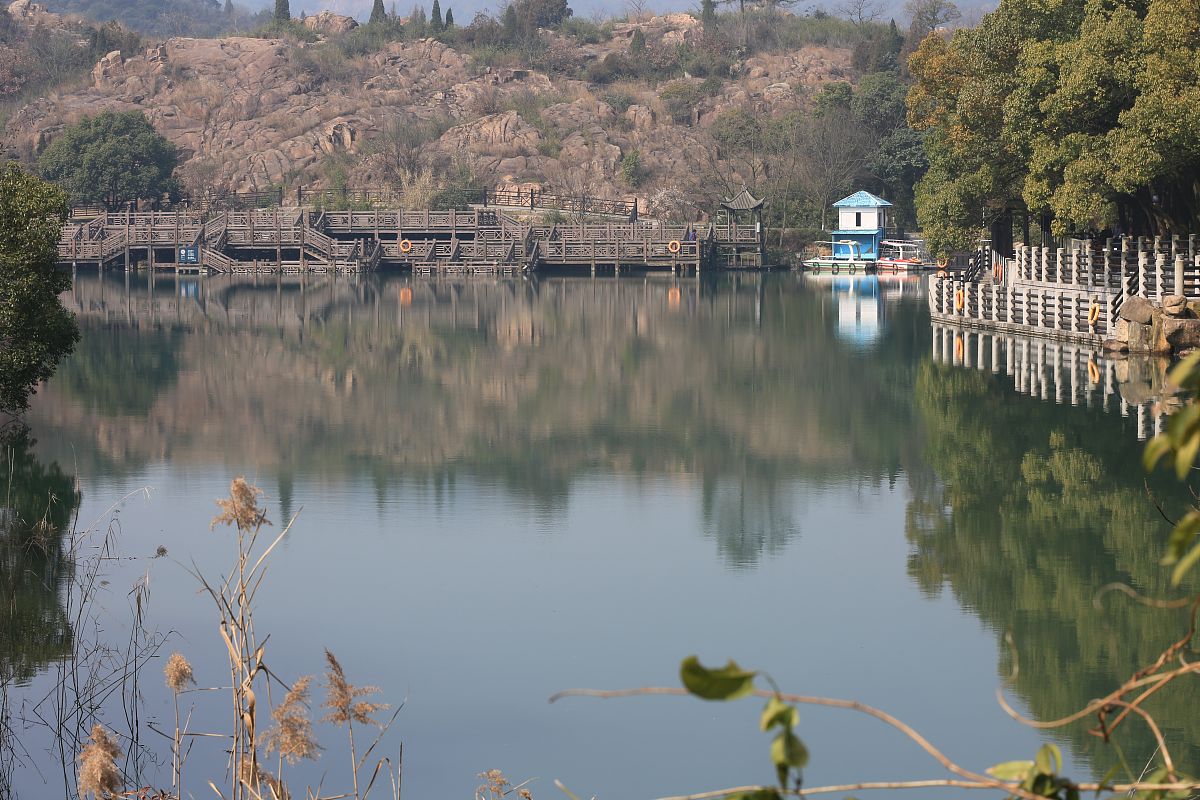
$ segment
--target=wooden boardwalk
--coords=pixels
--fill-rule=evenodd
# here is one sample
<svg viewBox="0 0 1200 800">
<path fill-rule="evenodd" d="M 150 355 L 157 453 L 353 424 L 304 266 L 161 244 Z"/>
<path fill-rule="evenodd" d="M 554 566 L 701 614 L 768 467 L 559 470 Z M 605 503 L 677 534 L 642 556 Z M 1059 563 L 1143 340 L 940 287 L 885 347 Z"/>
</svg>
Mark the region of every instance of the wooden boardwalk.
<svg viewBox="0 0 1200 800">
<path fill-rule="evenodd" d="M 494 208 L 440 211 L 371 210 L 367 211 L 327 211 L 304 207 L 271 209 L 103 213 L 90 220 L 72 219 L 63 229 L 58 258 L 62 264 L 126 268 L 170 268 L 179 271 L 243 273 L 367 272 L 383 266 L 408 268 L 417 273 L 506 274 L 533 271 L 652 269 L 685 274 L 720 268 L 755 268 L 763 266 L 762 233 L 758 226 L 729 223 L 673 225 L 649 221 L 623 222 L 584 222 L 550 225 L 525 222 Z"/>
<path fill-rule="evenodd" d="M 999 331 L 1030 334 L 1096 345 L 1113 336 L 1123 302 L 1132 295 L 1157 300 L 1168 294 L 1183 294 L 1189 299 L 1200 299 L 1200 243 L 1195 235 L 1187 237 L 1131 238 L 1078 241 L 1071 246 L 1058 248 L 1017 246 L 1014 259 L 994 257 L 990 265 L 976 265 L 966 271 L 930 279 L 928 300 L 931 315 L 935 321 Z"/>
</svg>

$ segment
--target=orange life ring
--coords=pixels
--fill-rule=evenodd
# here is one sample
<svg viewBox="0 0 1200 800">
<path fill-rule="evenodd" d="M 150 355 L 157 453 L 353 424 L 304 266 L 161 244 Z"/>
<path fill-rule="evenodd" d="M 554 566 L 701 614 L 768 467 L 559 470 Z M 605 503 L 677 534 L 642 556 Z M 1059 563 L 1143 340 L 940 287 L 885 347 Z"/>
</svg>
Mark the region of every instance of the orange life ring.
<svg viewBox="0 0 1200 800">
<path fill-rule="evenodd" d="M 1099 384 L 1101 379 L 1101 375 L 1097 366 L 1093 360 L 1089 359 L 1087 366 L 1088 374 L 1090 382 L 1094 385 Z"/>
<path fill-rule="evenodd" d="M 671 240 L 667 246 L 668 251 L 673 254 L 678 254 L 681 249 L 681 242 L 678 240 Z"/>
<path fill-rule="evenodd" d="M 963 336 L 960 334 L 955 336 L 955 356 L 960 362 L 963 358 L 965 353 L 965 346 Z"/>
<path fill-rule="evenodd" d="M 1096 324 L 1099 318 L 1101 309 L 1099 303 L 1093 300 L 1088 315 L 1088 323 L 1089 327 L 1095 327 Z"/>
<path fill-rule="evenodd" d="M 401 305 L 406 306 L 411 305 L 413 298 L 413 289 L 410 287 L 402 287 L 399 292 L 399 301 Z"/>
<path fill-rule="evenodd" d="M 937 270 L 936 277 L 940 279 L 948 278 L 948 273 L 944 270 Z"/>
<path fill-rule="evenodd" d="M 964 308 L 965 302 L 965 295 L 963 289 L 957 289 L 955 295 L 955 305 L 956 309 L 961 310 Z"/>
<path fill-rule="evenodd" d="M 942 269 L 945 269 L 949 264 L 949 258 L 945 256 L 937 258 L 937 266 Z"/>
<path fill-rule="evenodd" d="M 409 253 L 413 248 L 412 242 L 407 239 L 402 239 L 399 244 L 399 248 L 402 253 Z"/>
<path fill-rule="evenodd" d="M 1003 266 L 1001 262 L 997 262 L 993 268 L 993 275 L 995 282 L 1000 283 L 1003 279 Z"/>
</svg>

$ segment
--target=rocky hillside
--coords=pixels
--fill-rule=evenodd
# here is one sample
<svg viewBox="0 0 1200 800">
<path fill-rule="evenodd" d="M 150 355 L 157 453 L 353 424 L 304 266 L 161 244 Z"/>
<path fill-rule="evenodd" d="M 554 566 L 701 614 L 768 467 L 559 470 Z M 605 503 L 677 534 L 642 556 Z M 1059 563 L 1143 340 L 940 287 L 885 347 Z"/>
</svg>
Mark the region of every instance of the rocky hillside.
<svg viewBox="0 0 1200 800">
<path fill-rule="evenodd" d="M 85 115 L 108 110 L 140 110 L 181 149 L 184 184 L 239 191 L 328 182 L 338 167 L 352 186 L 395 182 L 411 149 L 437 172 L 448 165 L 466 166 L 486 185 L 536 185 L 563 191 L 617 196 L 660 193 L 665 187 L 685 195 L 709 180 L 718 152 L 708 128 L 721 111 L 745 107 L 767 115 L 803 105 L 827 81 L 853 79 L 850 50 L 811 46 L 788 53 L 754 55 L 732 66 L 732 78 L 708 84 L 685 115 L 663 106 L 663 85 L 626 81 L 605 86 L 539 70 L 476 66 L 468 55 L 432 38 L 388 43 L 378 51 L 331 64 L 321 57 L 321 44 L 257 38 L 171 38 L 129 58 L 112 52 L 95 65 L 88 85 L 54 93 L 12 114 L 3 132 L 8 150 L 28 159 L 66 125 Z M 700 44 L 700 22 L 688 14 L 676 14 L 614 25 L 606 42 L 581 45 L 562 34 L 547 32 L 552 47 L 570 51 L 576 64 L 601 63 L 608 54 L 627 54 L 636 26 L 651 49 Z M 636 150 L 641 174 L 635 182 L 622 173 L 622 160 Z M 311 27 L 350 27 L 350 21 L 329 15 L 306 20 Z M 672 83 L 699 88 L 701 79 L 684 76 Z M 426 141 L 412 141 L 414 125 L 427 131 Z"/>
</svg>

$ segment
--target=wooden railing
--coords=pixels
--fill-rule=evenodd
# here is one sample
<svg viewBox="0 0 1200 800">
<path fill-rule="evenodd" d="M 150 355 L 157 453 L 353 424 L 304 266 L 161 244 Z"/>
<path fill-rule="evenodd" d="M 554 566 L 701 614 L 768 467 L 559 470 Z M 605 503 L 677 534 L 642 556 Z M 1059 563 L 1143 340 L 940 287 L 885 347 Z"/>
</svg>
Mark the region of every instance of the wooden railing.
<svg viewBox="0 0 1200 800">
<path fill-rule="evenodd" d="M 637 200 L 607 199 L 584 196 L 562 195 L 536 190 L 507 189 L 507 190 L 487 190 L 483 192 L 482 203 L 485 207 L 491 205 L 506 207 L 557 210 L 574 214 L 600 214 L 630 217 L 636 217 L 638 207 Z"/>
</svg>

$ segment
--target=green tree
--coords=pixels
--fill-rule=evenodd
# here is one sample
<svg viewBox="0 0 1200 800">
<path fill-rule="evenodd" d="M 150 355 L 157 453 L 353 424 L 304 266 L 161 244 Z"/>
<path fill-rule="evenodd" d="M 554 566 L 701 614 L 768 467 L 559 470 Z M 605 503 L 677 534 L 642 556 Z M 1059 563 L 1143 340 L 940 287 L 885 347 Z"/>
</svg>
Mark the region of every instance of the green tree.
<svg viewBox="0 0 1200 800">
<path fill-rule="evenodd" d="M 519 37 L 519 20 L 515 5 L 510 3 L 505 9 L 502 21 L 502 29 L 505 42 L 510 45 L 516 42 Z"/>
<path fill-rule="evenodd" d="M 705 39 L 712 41 L 717 35 L 717 29 L 718 21 L 715 0 L 702 0 L 701 9 L 701 18 L 702 28 Z"/>
<path fill-rule="evenodd" d="M 291 16 L 289 0 L 275 0 L 274 14 L 273 17 L 276 22 L 287 22 L 291 20 Z"/>
<path fill-rule="evenodd" d="M 930 171 L 917 190 L 918 210 L 930 242 L 950 245 L 970 242 L 990 219 L 1013 211 L 1051 218 L 1054 234 L 1113 230 L 1141 234 L 1190 233 L 1200 216 L 1200 185 L 1194 179 L 1200 167 L 1200 23 L 1193 1 L 1171 0 L 1106 4 L 1096 0 L 1067 4 L 1055 15 L 1029 0 L 1005 0 L 974 29 L 959 29 L 950 41 L 932 35 L 922 42 L 908 62 L 916 82 L 908 98 L 910 125 L 926 131 Z"/>
<path fill-rule="evenodd" d="M 454 18 L 452 9 L 448 8 L 445 15 L 445 22 L 444 27 L 447 31 L 454 27 Z"/>
<path fill-rule="evenodd" d="M 435 33 L 440 32 L 443 28 L 443 19 L 439 0 L 433 0 L 429 22 L 431 30 Z"/>
<path fill-rule="evenodd" d="M 49 378 L 60 360 L 71 351 L 79 336 L 74 318 L 62 305 L 58 296 L 70 286 L 70 277 L 56 269 L 57 245 L 68 210 L 66 195 L 61 189 L 24 172 L 11 161 L 0 170 L 0 416 L 0 427 L 6 427 L 28 407 L 28 399 L 38 383 Z"/>
<path fill-rule="evenodd" d="M 177 191 L 177 183 L 172 175 L 178 161 L 175 145 L 155 131 L 143 112 L 105 112 L 95 117 L 85 117 L 58 136 L 38 159 L 38 166 L 43 176 L 65 187 L 74 203 L 101 203 L 111 210 L 136 199 L 157 199 Z"/>
<path fill-rule="evenodd" d="M 375 25 L 383 23 L 387 21 L 387 15 L 383 0 L 374 0 L 374 2 L 368 24 Z"/>
<path fill-rule="evenodd" d="M 646 42 L 645 37 L 640 27 L 634 29 L 630 42 L 630 55 L 636 59 L 640 59 L 645 56 L 646 48 Z"/>
<path fill-rule="evenodd" d="M 554 28 L 559 26 L 568 18 L 572 16 L 573 12 L 569 7 L 567 0 L 517 0 L 515 4 L 518 16 L 524 20 L 531 31 L 540 28 Z"/>
</svg>

